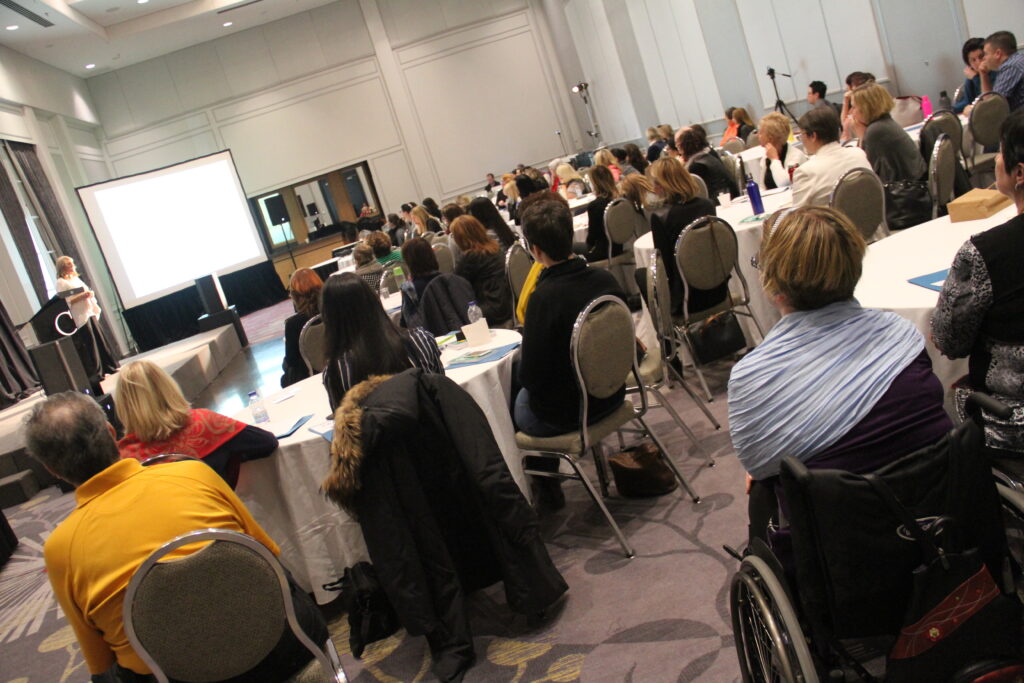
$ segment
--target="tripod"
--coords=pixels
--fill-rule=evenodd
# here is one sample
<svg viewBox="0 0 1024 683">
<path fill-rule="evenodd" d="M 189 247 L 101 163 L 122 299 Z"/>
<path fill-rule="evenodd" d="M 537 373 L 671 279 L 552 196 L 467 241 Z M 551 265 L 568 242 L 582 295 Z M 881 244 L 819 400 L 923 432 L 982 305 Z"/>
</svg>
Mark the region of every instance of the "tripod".
<svg viewBox="0 0 1024 683">
<path fill-rule="evenodd" d="M 797 119 L 789 109 L 785 103 L 781 98 L 778 90 L 776 78 L 776 70 L 769 66 L 767 69 L 767 75 L 772 81 L 775 98 L 774 110 L 788 116 L 796 123 Z M 779 73 L 778 75 L 792 78 L 791 74 Z"/>
</svg>

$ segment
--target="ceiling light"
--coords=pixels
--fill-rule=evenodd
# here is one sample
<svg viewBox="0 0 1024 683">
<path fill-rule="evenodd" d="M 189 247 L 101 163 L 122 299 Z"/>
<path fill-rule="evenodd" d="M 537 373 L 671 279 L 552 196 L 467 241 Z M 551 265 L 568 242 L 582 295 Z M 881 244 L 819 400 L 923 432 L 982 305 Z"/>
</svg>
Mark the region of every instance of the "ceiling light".
<svg viewBox="0 0 1024 683">
<path fill-rule="evenodd" d="M 17 25 L 8 25 L 7 27 L 6 25 L 6 30 L 11 31 L 17 30 L 20 27 Z"/>
<path fill-rule="evenodd" d="M 233 22 L 229 21 L 223 23 L 223 27 L 229 27 L 233 25 Z"/>
<path fill-rule="evenodd" d="M 87 69 L 91 69 L 95 68 L 96 65 L 93 63 L 89 63 L 91 64 L 86 64 L 85 67 Z"/>
<path fill-rule="evenodd" d="M 137 3 L 140 4 L 145 4 L 150 0 L 137 0 Z"/>
</svg>

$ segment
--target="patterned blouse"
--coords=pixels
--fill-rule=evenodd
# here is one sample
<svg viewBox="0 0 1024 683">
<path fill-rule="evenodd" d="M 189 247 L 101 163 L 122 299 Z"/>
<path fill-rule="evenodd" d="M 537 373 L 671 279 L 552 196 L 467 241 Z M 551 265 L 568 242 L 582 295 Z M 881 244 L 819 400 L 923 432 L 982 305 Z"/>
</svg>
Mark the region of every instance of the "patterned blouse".
<svg viewBox="0 0 1024 683">
<path fill-rule="evenodd" d="M 1007 421 L 985 414 L 986 443 L 990 447 L 1024 453 L 1024 270 L 1019 265 L 1024 249 L 1024 215 L 1019 215 L 1006 223 L 972 237 L 958 251 L 946 279 L 932 319 L 932 334 L 935 345 L 947 358 L 969 357 L 969 383 L 958 382 L 956 394 L 958 412 L 964 417 L 964 400 L 972 389 L 983 390 L 1013 409 L 1015 414 Z"/>
</svg>

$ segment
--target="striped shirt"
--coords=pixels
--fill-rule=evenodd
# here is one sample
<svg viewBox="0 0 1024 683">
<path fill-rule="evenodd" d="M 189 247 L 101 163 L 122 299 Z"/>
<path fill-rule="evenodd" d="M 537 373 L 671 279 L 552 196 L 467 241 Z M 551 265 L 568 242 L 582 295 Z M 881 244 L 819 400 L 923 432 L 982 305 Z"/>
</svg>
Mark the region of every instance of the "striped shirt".
<svg viewBox="0 0 1024 683">
<path fill-rule="evenodd" d="M 434 337 L 427 331 L 419 327 L 408 330 L 408 334 L 403 340 L 410 363 L 426 372 L 440 374 L 445 374 L 439 349 Z M 355 376 L 347 352 L 341 359 L 329 363 L 323 374 L 323 381 L 328 394 L 332 411 L 336 409 L 349 389 L 367 378 Z"/>
<path fill-rule="evenodd" d="M 1010 111 L 1012 112 L 1024 107 L 1024 52 L 1018 51 L 1009 57 L 1001 66 L 998 71 L 998 77 L 992 85 L 992 90 L 1004 96 L 1008 100 Z"/>
</svg>

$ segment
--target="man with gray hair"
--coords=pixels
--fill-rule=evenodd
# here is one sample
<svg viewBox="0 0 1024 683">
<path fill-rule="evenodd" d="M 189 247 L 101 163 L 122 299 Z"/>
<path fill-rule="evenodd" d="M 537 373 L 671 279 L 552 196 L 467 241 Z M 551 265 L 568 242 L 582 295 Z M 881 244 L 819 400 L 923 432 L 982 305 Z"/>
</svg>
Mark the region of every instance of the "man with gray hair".
<svg viewBox="0 0 1024 683">
<path fill-rule="evenodd" d="M 44 548 L 46 566 L 54 593 L 77 637 L 86 663 L 95 680 L 112 668 L 119 680 L 144 680 L 151 671 L 132 648 L 122 626 L 123 595 L 134 572 L 161 545 L 184 533 L 209 528 L 225 529 L 250 535 L 278 555 L 278 546 L 267 536 L 229 486 L 212 468 L 198 460 L 162 464 L 145 468 L 135 459 L 120 460 L 113 429 L 99 405 L 85 394 L 69 392 L 53 395 L 35 407 L 26 421 L 26 440 L 30 454 L 55 475 L 77 486 L 77 508 L 49 535 Z M 251 671 L 256 680 L 284 680 L 312 658 L 286 627 L 277 647 Z M 322 617 L 307 595 L 293 588 L 292 595 L 300 623 L 314 641 L 323 644 L 328 634 Z"/>
</svg>

